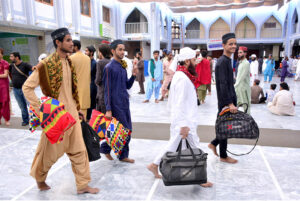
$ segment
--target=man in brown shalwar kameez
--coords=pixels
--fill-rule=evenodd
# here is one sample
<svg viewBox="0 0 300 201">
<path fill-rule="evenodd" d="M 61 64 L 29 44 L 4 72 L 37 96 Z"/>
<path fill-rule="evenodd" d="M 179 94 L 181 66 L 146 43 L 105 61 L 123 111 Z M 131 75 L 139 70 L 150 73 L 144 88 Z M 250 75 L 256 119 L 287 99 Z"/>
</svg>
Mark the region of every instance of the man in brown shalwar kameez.
<svg viewBox="0 0 300 201">
<path fill-rule="evenodd" d="M 58 144 L 51 144 L 43 132 L 32 164 L 30 175 L 36 179 L 37 185 L 41 191 L 51 189 L 46 183 L 47 174 L 54 163 L 65 153 L 67 154 L 71 162 L 73 172 L 75 176 L 77 189 L 77 194 L 90 193 L 94 194 L 99 192 L 99 189 L 89 187 L 88 184 L 91 180 L 90 175 L 89 163 L 87 151 L 83 140 L 81 127 L 79 119 L 79 104 L 76 73 L 73 65 L 67 54 L 72 52 L 73 44 L 71 36 L 67 28 L 60 28 L 51 33 L 56 51 L 36 66 L 35 70 L 23 85 L 23 91 L 26 98 L 37 112 L 39 113 L 40 102 L 34 92 L 35 87 L 40 86 L 44 95 L 57 99 L 65 105 L 65 109 L 73 116 L 77 123 L 65 133 L 63 141 Z"/>
</svg>

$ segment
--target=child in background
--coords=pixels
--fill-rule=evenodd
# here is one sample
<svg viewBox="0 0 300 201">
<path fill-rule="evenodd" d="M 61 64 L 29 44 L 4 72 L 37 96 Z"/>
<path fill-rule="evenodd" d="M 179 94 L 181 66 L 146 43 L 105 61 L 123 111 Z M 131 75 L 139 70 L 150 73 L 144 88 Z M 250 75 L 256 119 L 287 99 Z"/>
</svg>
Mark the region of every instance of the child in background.
<svg viewBox="0 0 300 201">
<path fill-rule="evenodd" d="M 267 99 L 267 103 L 272 102 L 275 95 L 275 90 L 277 86 L 276 84 L 272 84 L 271 83 L 270 88 L 271 89 L 267 90 L 266 95 Z"/>
</svg>

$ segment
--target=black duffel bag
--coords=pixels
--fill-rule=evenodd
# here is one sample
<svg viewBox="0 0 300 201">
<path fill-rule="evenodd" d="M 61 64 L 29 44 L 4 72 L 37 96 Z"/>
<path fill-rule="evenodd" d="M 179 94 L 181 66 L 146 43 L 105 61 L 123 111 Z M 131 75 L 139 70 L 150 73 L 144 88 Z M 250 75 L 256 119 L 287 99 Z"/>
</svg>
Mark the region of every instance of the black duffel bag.
<svg viewBox="0 0 300 201">
<path fill-rule="evenodd" d="M 89 160 L 90 162 L 93 161 L 97 160 L 101 158 L 100 153 L 100 138 L 89 124 L 82 120 L 81 125 L 82 129 L 82 133 L 83 137 L 86 147 L 88 155 Z"/>
<path fill-rule="evenodd" d="M 257 124 L 251 115 L 247 114 L 248 106 L 247 104 L 242 104 L 237 107 L 239 107 L 245 105 L 247 106 L 246 111 L 244 112 L 238 110 L 237 113 L 231 113 L 228 109 L 224 110 L 218 115 L 215 126 L 216 138 L 220 140 L 222 140 L 232 138 L 254 139 L 256 139 L 256 142 L 252 150 L 246 154 L 250 153 L 255 147 L 258 141 L 259 135 L 259 129 Z M 241 155 L 246 155 L 244 154 L 238 154 Z M 233 153 L 232 153 L 234 155 L 238 155 Z"/>
<path fill-rule="evenodd" d="M 163 157 L 159 167 L 161 174 L 162 172 L 162 177 L 163 181 L 166 186 L 180 185 L 202 184 L 207 182 L 207 153 L 204 153 L 201 149 L 195 148 L 197 149 L 192 149 L 186 139 L 187 149 L 182 150 L 182 140 L 181 140 L 176 152 L 167 152 Z"/>
</svg>

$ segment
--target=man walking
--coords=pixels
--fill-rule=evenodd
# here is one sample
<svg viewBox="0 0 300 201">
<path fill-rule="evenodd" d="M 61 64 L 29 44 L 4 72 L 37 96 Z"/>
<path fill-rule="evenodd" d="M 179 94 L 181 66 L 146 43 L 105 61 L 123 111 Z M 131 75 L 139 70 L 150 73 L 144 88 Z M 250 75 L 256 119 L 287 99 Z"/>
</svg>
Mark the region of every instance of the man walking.
<svg viewBox="0 0 300 201">
<path fill-rule="evenodd" d="M 104 97 L 106 109 L 106 118 L 110 119 L 113 117 L 122 123 L 125 128 L 132 130 L 132 126 L 130 110 L 129 103 L 129 96 L 128 91 L 132 86 L 136 77 L 137 68 L 133 69 L 131 77 L 128 80 L 126 69 L 127 65 L 123 58 L 124 58 L 125 46 L 122 40 L 116 40 L 111 43 L 110 47 L 113 55 L 113 58 L 110 63 L 107 64 L 104 69 L 103 81 L 104 87 Z M 129 147 L 130 137 L 124 146 L 120 157 L 119 155 L 119 160 L 125 162 L 134 163 L 134 160 L 129 158 Z M 104 154 L 109 160 L 113 160 L 110 154 L 111 148 L 105 141 L 101 146 L 100 152 Z"/>
<path fill-rule="evenodd" d="M 235 53 L 237 45 L 235 35 L 234 33 L 228 33 L 222 36 L 222 44 L 224 49 L 223 54 L 218 60 L 216 66 L 215 72 L 216 82 L 216 86 L 218 102 L 218 116 L 224 107 L 229 107 L 231 113 L 237 113 L 237 99 L 234 87 L 233 73 L 231 60 L 231 56 Z M 216 138 L 207 146 L 212 150 L 215 155 L 219 156 L 217 153 L 216 148 L 219 144 L 220 159 L 222 162 L 233 163 L 237 163 L 237 160 L 227 156 L 227 139 L 223 140 L 220 140 Z"/>
<path fill-rule="evenodd" d="M 138 60 L 137 66 L 138 70 L 137 77 L 136 75 L 136 80 L 137 80 L 139 84 L 140 90 L 138 93 L 139 94 L 145 94 L 144 85 L 145 80 L 144 73 L 144 61 L 142 55 L 141 51 L 140 53 L 139 51 L 137 54 L 136 52 L 136 57 Z"/>
<path fill-rule="evenodd" d="M 81 45 L 80 41 L 76 40 L 73 40 L 73 45 L 74 43 L 73 50 L 74 53 L 70 58 L 75 68 L 76 73 L 78 82 L 77 86 L 78 88 L 78 94 L 79 98 L 80 108 L 86 119 L 87 113 L 87 109 L 90 108 L 90 101 L 91 103 L 90 96 L 90 84 L 91 76 L 90 72 L 91 68 L 91 62 L 89 57 L 83 53 L 81 51 Z"/>
<path fill-rule="evenodd" d="M 153 51 L 153 55 L 154 59 L 151 59 L 149 62 L 149 68 L 148 66 L 149 75 L 147 79 L 146 98 L 146 100 L 142 102 L 144 103 L 148 103 L 154 91 L 155 97 L 155 103 L 159 103 L 159 94 L 161 86 L 163 82 L 163 65 L 161 60 L 159 60 L 159 52 L 160 51 L 157 50 Z"/>
<path fill-rule="evenodd" d="M 29 72 L 32 71 L 32 67 L 30 64 L 26 63 L 21 60 L 21 57 L 19 52 L 12 52 L 10 55 L 10 59 L 12 63 L 9 67 L 9 73 L 10 71 L 13 87 L 13 92 L 18 104 L 22 114 L 22 126 L 25 126 L 29 124 L 29 116 L 27 106 L 27 102 L 24 96 L 22 89 L 22 87 L 29 75 Z"/>
<path fill-rule="evenodd" d="M 41 137 L 32 165 L 30 175 L 36 179 L 38 188 L 42 191 L 51 189 L 46 183 L 46 179 L 49 171 L 53 164 L 62 156 L 66 153 L 71 161 L 73 173 L 74 173 L 78 194 L 89 193 L 94 194 L 99 192 L 99 189 L 89 187 L 88 184 L 91 180 L 90 175 L 89 160 L 82 134 L 81 125 L 79 119 L 79 110 L 80 108 L 78 95 L 77 84 L 76 70 L 68 56 L 73 50 L 73 44 L 71 36 L 67 28 L 60 28 L 51 33 L 51 35 L 56 51 L 38 64 L 35 68 L 36 69 L 25 83 L 23 87 L 24 94 L 37 113 L 39 114 L 40 102 L 34 91 L 36 87 L 40 86 L 44 95 L 54 98 L 63 103 L 66 109 L 73 117 L 76 121 L 75 125 L 65 132 L 64 138 L 62 142 L 54 144 L 51 144 L 47 138 L 45 133 L 42 133 Z"/>
<path fill-rule="evenodd" d="M 248 107 L 247 113 L 250 114 L 251 93 L 250 84 L 250 70 L 249 63 L 246 58 L 247 52 L 247 47 L 240 46 L 238 51 L 239 65 L 239 69 L 234 87 L 235 87 L 235 91 L 237 96 L 237 105 L 245 103 L 249 106 Z M 244 110 L 246 110 L 247 106 L 244 105 Z M 252 62 L 251 65 L 253 62 L 252 60 Z"/>
</svg>

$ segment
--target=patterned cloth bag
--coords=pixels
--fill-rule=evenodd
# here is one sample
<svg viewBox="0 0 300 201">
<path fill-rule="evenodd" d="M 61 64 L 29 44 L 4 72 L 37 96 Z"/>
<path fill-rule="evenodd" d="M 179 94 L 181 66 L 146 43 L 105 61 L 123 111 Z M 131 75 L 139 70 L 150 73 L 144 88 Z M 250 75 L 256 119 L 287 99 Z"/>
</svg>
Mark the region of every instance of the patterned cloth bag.
<svg viewBox="0 0 300 201">
<path fill-rule="evenodd" d="M 105 139 L 107 143 L 113 150 L 116 156 L 119 157 L 122 152 L 123 148 L 128 140 L 130 136 L 132 131 L 131 130 L 124 127 L 116 118 L 112 118 L 111 120 L 107 119 L 104 114 L 96 110 L 93 110 L 91 119 L 89 123 L 90 125 L 96 132 L 100 138 L 101 139 Z"/>
<path fill-rule="evenodd" d="M 71 114 L 66 111 L 63 104 L 57 100 L 53 98 L 49 97 L 42 97 L 41 100 L 40 113 L 38 117 L 37 114 L 31 105 L 31 107 L 30 107 L 33 115 L 29 117 L 31 118 L 30 123 L 30 128 L 32 132 L 36 129 L 38 125 L 41 125 L 41 127 L 46 135 L 51 144 L 58 143 L 62 141 L 63 139 L 64 133 L 73 126 L 76 122 L 76 121 L 71 115 Z"/>
</svg>

